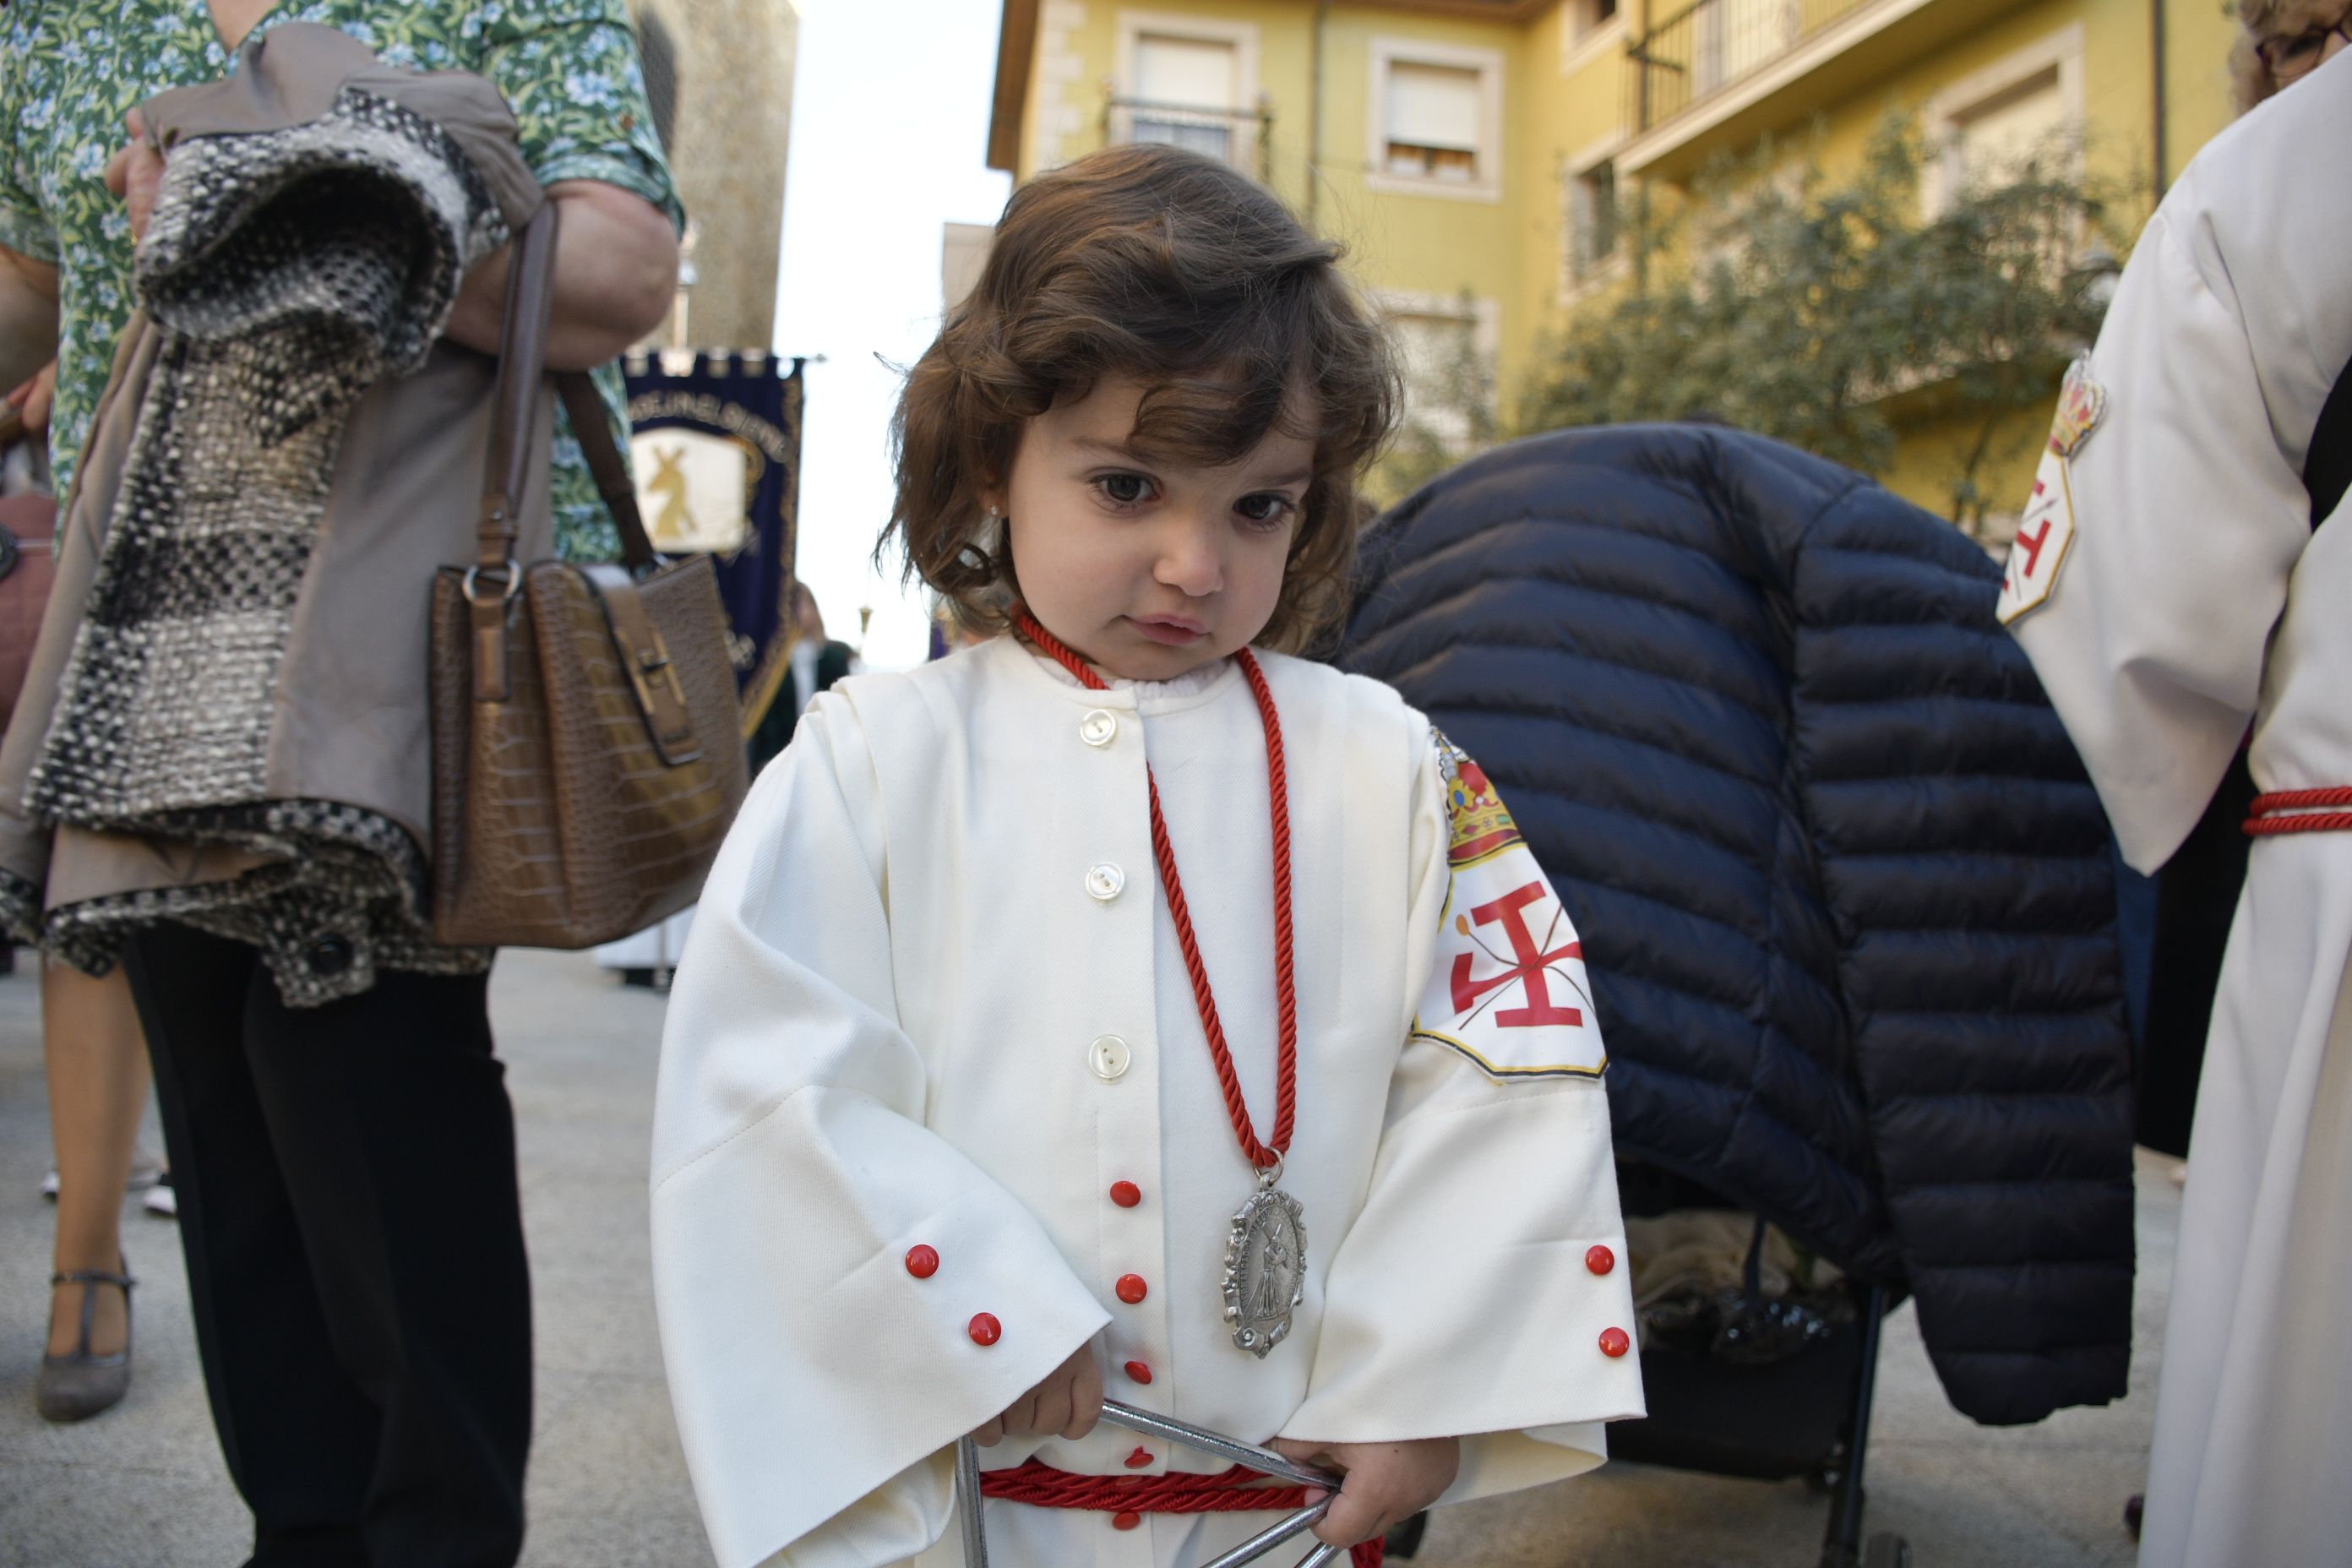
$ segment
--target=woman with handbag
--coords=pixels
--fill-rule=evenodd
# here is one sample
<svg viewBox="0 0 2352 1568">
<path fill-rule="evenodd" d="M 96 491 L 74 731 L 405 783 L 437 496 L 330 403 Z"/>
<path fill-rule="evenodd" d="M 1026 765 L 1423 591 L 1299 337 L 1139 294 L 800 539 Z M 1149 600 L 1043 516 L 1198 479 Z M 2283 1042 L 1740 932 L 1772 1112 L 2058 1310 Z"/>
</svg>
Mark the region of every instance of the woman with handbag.
<svg viewBox="0 0 2352 1568">
<path fill-rule="evenodd" d="M 106 182 L 128 205 L 142 310 L 131 314 L 132 255 L 93 172 L 0 144 L 0 276 L 65 283 L 58 417 L 79 450 L 58 560 L 60 608 L 45 622 L 26 704 L 0 752 L 0 900 L 52 948 L 89 967 L 122 959 L 145 1022 L 172 1153 L 206 1384 L 232 1476 L 256 1516 L 255 1563 L 504 1564 L 520 1554 L 530 1386 L 530 1312 L 509 1104 L 487 1024 L 488 949 L 439 943 L 425 912 L 432 822 L 425 625 L 434 567 L 470 556 L 497 384 L 514 236 L 546 205 L 565 216 L 543 302 L 550 367 L 599 366 L 659 320 L 674 291 L 677 209 L 618 0 L 59 0 L 0 13 L 0 128 L 69 112 L 131 127 Z M 610 557 L 617 541 L 585 462 L 535 375 L 507 389 L 525 437 L 510 524 L 517 556 Z M 274 207 L 266 194 L 323 143 L 343 160 Z M 279 265 L 307 247 L 361 263 L 298 278 Z M 330 301 L 327 327 L 292 326 L 294 299 Z M 618 377 L 607 372 L 583 416 L 612 417 Z"/>
<path fill-rule="evenodd" d="M 91 978 L 65 963 L 39 961 L 45 1075 L 55 1161 L 56 1224 L 53 1241 L 51 1322 L 35 1388 L 37 1410 L 47 1421 L 85 1420 L 116 1405 L 128 1391 L 131 1372 L 131 1277 L 121 1235 L 121 1213 L 150 1081 L 145 1045 L 129 990 L 121 973 Z M 0 610 L 7 643 L 0 655 L 0 696 L 13 713 L 52 571 L 53 505 L 44 497 L 29 494 L 0 498 L 19 559 L 0 582 Z M 26 438 L 37 444 L 48 435 L 55 360 L 6 399 Z M 16 339 L 37 352 L 43 334 L 28 332 Z"/>
<path fill-rule="evenodd" d="M 50 1116 L 57 1215 L 53 1244 L 51 1322 L 35 1387 L 36 1409 L 47 1421 L 86 1420 L 115 1406 L 128 1392 L 131 1372 L 131 1274 L 121 1235 L 121 1213 L 150 1082 L 145 1044 L 128 987 L 120 973 L 94 978 L 66 964 L 39 959 L 45 1079 Z M 53 570 L 54 506 L 44 494 L 0 496 L 0 524 L 9 531 L 16 557 L 0 584 L 0 710 L 13 714 Z M 37 444 L 48 436 L 55 360 L 5 400 L 25 437 Z"/>
</svg>

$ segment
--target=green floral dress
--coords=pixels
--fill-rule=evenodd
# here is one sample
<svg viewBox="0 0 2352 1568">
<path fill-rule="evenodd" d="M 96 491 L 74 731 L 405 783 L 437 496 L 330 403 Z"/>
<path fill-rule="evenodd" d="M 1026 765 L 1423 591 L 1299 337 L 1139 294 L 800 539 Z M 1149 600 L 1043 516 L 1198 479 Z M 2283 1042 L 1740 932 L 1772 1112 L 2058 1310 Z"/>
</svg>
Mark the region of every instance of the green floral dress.
<svg viewBox="0 0 2352 1568">
<path fill-rule="evenodd" d="M 131 239 L 122 205 L 104 188 L 103 168 L 125 138 L 124 115 L 154 92 L 227 76 L 236 59 L 218 38 L 205 0 L 0 0 L 0 246 L 60 268 L 61 342 L 50 440 L 57 488 L 63 496 L 110 367 L 113 342 L 132 308 Z M 326 24 L 353 36 L 391 64 L 414 69 L 462 69 L 484 76 L 504 93 L 520 124 L 522 155 L 541 182 L 599 180 L 637 194 L 682 223 L 669 170 L 651 121 L 633 35 L 619 0 L 281 0 L 254 31 L 289 22 Z M 618 540 L 560 408 L 552 482 L 559 550 L 569 559 L 614 559 Z M 609 364 L 595 374 L 625 451 L 626 426 L 619 368 Z"/>
</svg>

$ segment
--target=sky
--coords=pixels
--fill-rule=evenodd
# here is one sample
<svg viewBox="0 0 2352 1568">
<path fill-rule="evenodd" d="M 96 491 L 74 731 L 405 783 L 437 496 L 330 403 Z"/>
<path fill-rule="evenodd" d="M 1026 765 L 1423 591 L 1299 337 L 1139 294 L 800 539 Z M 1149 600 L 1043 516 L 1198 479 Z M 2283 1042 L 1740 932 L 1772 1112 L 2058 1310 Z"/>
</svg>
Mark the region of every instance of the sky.
<svg viewBox="0 0 2352 1568">
<path fill-rule="evenodd" d="M 880 574 L 868 562 L 892 499 L 887 429 L 903 367 L 919 357 L 940 326 L 942 224 L 993 222 L 1010 193 L 1009 176 L 984 167 L 1000 5 L 992 0 L 793 0 L 800 12 L 774 350 L 807 357 L 797 567 L 824 612 L 829 636 L 859 645 L 858 609 L 873 607 L 862 650 L 869 668 L 906 668 L 926 657 L 929 629 L 923 593 L 900 589 L 896 559 Z"/>
</svg>

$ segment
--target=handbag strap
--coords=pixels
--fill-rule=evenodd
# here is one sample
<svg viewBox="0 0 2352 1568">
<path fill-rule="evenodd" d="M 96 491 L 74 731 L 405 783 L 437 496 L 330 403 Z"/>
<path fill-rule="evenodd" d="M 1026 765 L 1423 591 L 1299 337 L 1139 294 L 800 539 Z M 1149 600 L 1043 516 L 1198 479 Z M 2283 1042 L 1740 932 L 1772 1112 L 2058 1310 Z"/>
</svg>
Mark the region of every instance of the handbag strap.
<svg viewBox="0 0 2352 1568">
<path fill-rule="evenodd" d="M 519 582 L 512 553 L 518 535 L 517 514 L 529 476 L 530 426 L 541 378 L 552 380 L 603 500 L 615 521 L 625 563 L 635 574 L 652 569 L 659 561 L 643 524 L 628 468 L 613 437 L 610 417 L 590 377 L 584 372 L 545 372 L 545 345 L 553 289 L 558 217 L 556 203 L 545 202 L 516 239 L 502 329 L 488 455 L 478 525 L 476 574 L 503 578 L 509 595 Z"/>
<path fill-rule="evenodd" d="M 488 448 L 478 519 L 476 561 L 461 580 L 473 641 L 473 697 L 478 703 L 509 700 L 508 606 L 522 589 L 523 569 L 514 559 L 520 506 L 530 477 L 530 426 L 545 370 L 545 343 L 552 299 L 559 221 L 556 203 L 546 201 L 514 241 L 494 389 Z M 586 374 L 564 371 L 551 376 L 604 503 L 614 517 L 629 574 L 640 575 L 660 563 L 642 523 L 628 470 L 614 442 L 608 414 Z"/>
<path fill-rule="evenodd" d="M 615 522 L 625 563 L 633 574 L 641 574 L 660 563 L 644 525 L 632 477 L 613 437 L 610 416 L 589 374 L 582 372 L 562 372 L 551 376 L 599 492 Z"/>
<path fill-rule="evenodd" d="M 503 575 L 507 597 L 520 585 L 512 557 L 518 532 L 517 514 L 529 476 L 530 426 L 543 370 L 545 339 L 552 295 L 552 272 L 559 223 L 555 203 L 547 200 L 516 238 L 509 269 L 484 484 L 478 515 L 476 575 Z"/>
</svg>

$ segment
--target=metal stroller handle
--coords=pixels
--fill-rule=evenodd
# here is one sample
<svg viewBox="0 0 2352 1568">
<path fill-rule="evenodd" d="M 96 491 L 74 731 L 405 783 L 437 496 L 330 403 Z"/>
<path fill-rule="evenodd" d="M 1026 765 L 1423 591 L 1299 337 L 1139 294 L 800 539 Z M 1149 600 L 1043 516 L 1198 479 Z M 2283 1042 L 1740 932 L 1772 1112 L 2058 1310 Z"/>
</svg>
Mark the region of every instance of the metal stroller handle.
<svg viewBox="0 0 2352 1568">
<path fill-rule="evenodd" d="M 1137 1433 L 1180 1444 L 1283 1480 L 1334 1491 L 1341 1485 L 1343 1477 L 1291 1460 L 1272 1448 L 1248 1443 L 1184 1422 L 1106 1399 L 1102 1408 L 1103 1421 Z"/>
<path fill-rule="evenodd" d="M 1337 1493 L 1342 1482 L 1340 1476 L 1291 1461 L 1276 1451 L 1169 1417 L 1106 1400 L 1101 1417 L 1113 1426 L 1188 1447 L 1271 1477 Z M 955 1454 L 955 1495 L 966 1568 L 988 1568 L 978 1448 L 968 1436 L 959 1440 Z M 1333 1500 L 1328 1498 L 1285 1517 L 1204 1566 L 1208 1568 L 1239 1568 L 1309 1530 L 1322 1520 Z M 1337 1560 L 1345 1549 L 1319 1542 L 1296 1568 L 1322 1568 Z"/>
</svg>

